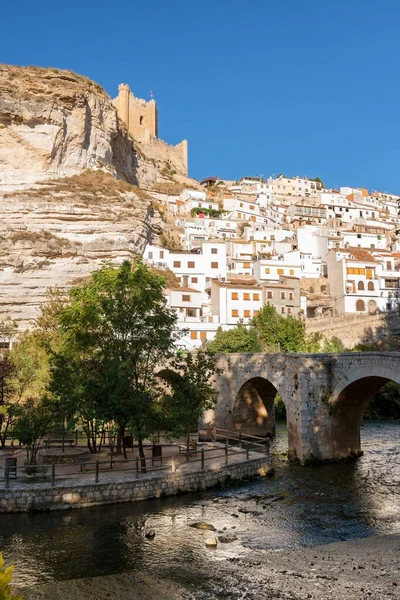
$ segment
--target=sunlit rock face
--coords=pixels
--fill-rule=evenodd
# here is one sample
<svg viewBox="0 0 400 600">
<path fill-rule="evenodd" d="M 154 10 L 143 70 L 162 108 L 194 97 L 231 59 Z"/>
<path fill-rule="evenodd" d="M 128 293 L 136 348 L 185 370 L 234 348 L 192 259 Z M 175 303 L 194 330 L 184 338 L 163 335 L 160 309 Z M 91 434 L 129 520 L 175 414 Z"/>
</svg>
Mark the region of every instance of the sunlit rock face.
<svg viewBox="0 0 400 600">
<path fill-rule="evenodd" d="M 107 262 L 118 263 L 142 254 L 146 244 L 159 220 L 159 216 L 153 210 L 150 197 L 134 186 L 117 180 L 108 174 L 99 171 L 82 173 L 69 178 L 55 180 L 26 189 L 0 194 L 0 320 L 9 317 L 17 321 L 22 329 L 30 326 L 47 294 L 48 288 L 57 286 L 66 290 L 84 278 Z"/>
<path fill-rule="evenodd" d="M 73 175 L 85 169 L 104 166 L 128 181 L 136 183 L 136 157 L 130 140 L 119 124 L 115 109 L 106 93 L 98 84 L 71 72 L 31 67 L 19 67 L 0 65 L 0 188 L 19 186 L 46 179 Z"/>
</svg>

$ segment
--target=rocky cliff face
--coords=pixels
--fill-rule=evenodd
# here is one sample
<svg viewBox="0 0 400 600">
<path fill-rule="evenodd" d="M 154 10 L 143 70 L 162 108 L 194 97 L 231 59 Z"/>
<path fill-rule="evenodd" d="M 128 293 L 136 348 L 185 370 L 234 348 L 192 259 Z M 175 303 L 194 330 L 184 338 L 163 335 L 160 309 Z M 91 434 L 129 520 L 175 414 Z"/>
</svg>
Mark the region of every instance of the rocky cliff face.
<svg viewBox="0 0 400 600">
<path fill-rule="evenodd" d="M 142 153 L 137 153 L 132 142 L 123 126 L 119 123 L 115 108 L 105 91 L 96 83 L 69 71 L 31 67 L 19 67 L 0 65 L 0 190 L 15 189 L 45 179 L 70 176 L 87 169 L 105 168 L 117 176 L 131 183 L 151 185 L 157 181 L 160 168 L 156 161 L 146 160 Z"/>
<path fill-rule="evenodd" d="M 107 262 L 119 263 L 138 254 L 142 254 L 146 244 L 158 230 L 160 219 L 153 209 L 150 199 L 143 191 L 124 182 L 116 180 L 110 175 L 98 171 L 90 172 L 36 186 L 28 190 L 16 191 L 4 195 L 0 200 L 0 320 L 9 317 L 17 321 L 21 329 L 28 327 L 37 315 L 41 303 L 45 301 L 48 288 L 57 286 L 65 290 Z"/>
<path fill-rule="evenodd" d="M 9 317 L 17 321 L 21 329 L 29 327 L 46 297 L 48 288 L 56 286 L 66 289 L 98 268 L 106 261 L 115 263 L 142 253 L 148 240 L 155 242 L 163 224 L 159 213 L 154 208 L 161 195 L 177 193 L 185 186 L 196 187 L 197 183 L 184 177 L 172 176 L 170 167 L 162 157 L 148 159 L 119 121 L 111 100 L 98 84 L 68 71 L 30 67 L 25 68 L 0 65 L 0 320 Z M 172 240 L 174 226 L 169 223 L 166 232 Z"/>
</svg>

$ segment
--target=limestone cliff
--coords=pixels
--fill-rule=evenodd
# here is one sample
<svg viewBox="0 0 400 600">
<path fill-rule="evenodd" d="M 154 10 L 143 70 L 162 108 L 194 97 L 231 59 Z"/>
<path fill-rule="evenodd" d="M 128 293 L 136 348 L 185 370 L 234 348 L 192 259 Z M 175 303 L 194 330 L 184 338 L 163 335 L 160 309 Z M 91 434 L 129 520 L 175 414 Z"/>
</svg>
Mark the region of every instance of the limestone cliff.
<svg viewBox="0 0 400 600">
<path fill-rule="evenodd" d="M 67 288 L 99 267 L 106 261 L 117 262 L 143 252 L 147 241 L 157 242 L 163 223 L 156 206 L 163 194 L 177 194 L 186 186 L 199 186 L 193 180 L 173 175 L 165 157 L 148 158 L 135 140 L 129 136 L 123 123 L 118 120 L 116 109 L 103 89 L 96 83 L 69 71 L 0 65 L 0 321 L 8 316 L 17 321 L 21 328 L 27 327 L 37 315 L 49 287 Z M 167 222 L 164 236 L 173 240 L 175 225 Z"/>
<path fill-rule="evenodd" d="M 0 64 L 0 190 L 15 189 L 45 179 L 70 176 L 87 169 L 105 168 L 118 177 L 137 185 L 151 185 L 163 179 L 161 172 L 166 166 L 164 157 L 148 159 L 143 152 L 135 150 L 135 143 L 129 136 L 124 125 L 118 119 L 116 110 L 110 98 L 98 84 L 73 72 L 33 67 L 18 67 Z"/>
<path fill-rule="evenodd" d="M 40 304 L 45 300 L 48 287 L 56 286 L 66 289 L 106 262 L 121 262 L 143 252 L 147 242 L 158 229 L 159 217 L 154 211 L 150 198 L 143 191 L 99 171 L 84 173 L 68 178 L 51 181 L 27 190 L 15 191 L 4 195 L 0 202 L 0 320 L 8 316 L 17 321 L 21 328 L 26 328 L 37 315 Z"/>
</svg>

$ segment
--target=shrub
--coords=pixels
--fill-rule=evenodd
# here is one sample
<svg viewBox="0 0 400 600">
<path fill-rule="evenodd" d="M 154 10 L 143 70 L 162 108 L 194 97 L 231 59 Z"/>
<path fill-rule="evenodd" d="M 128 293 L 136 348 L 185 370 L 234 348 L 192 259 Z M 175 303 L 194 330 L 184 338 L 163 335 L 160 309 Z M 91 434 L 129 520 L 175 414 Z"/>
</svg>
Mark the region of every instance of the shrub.
<svg viewBox="0 0 400 600">
<path fill-rule="evenodd" d="M 12 577 L 13 566 L 4 569 L 4 562 L 1 552 L 0 555 L 0 600 L 22 600 L 22 597 L 19 595 L 15 596 L 12 592 L 10 585 Z"/>
</svg>

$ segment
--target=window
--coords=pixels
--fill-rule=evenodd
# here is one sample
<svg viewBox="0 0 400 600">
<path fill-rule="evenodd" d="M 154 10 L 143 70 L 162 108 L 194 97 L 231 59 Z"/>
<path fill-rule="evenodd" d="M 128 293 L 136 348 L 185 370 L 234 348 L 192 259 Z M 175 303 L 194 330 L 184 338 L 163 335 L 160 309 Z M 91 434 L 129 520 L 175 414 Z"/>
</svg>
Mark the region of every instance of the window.
<svg viewBox="0 0 400 600">
<path fill-rule="evenodd" d="M 372 269 L 366 269 L 366 278 L 368 279 L 372 279 L 373 277 L 373 273 Z"/>
<path fill-rule="evenodd" d="M 258 315 L 260 311 L 258 310 L 254 310 L 253 313 L 253 317 L 259 316 Z"/>
<path fill-rule="evenodd" d="M 250 210 L 254 210 L 254 205 L 250 205 Z"/>
<path fill-rule="evenodd" d="M 251 268 L 251 266 L 250 262 L 244 262 L 243 264 L 243 268 Z"/>
<path fill-rule="evenodd" d="M 218 268 L 218 262 L 211 262 L 211 268 L 214 269 Z"/>
<path fill-rule="evenodd" d="M 244 293 L 243 298 L 245 301 L 249 301 L 250 299 L 250 293 Z"/>
<path fill-rule="evenodd" d="M 292 300 L 293 300 L 293 292 L 289 292 L 289 299 Z"/>
<path fill-rule="evenodd" d="M 216 254 L 218 253 L 218 249 L 216 248 L 212 248 L 211 250 L 211 254 Z"/>
<path fill-rule="evenodd" d="M 198 279 L 197 277 L 193 277 L 192 276 L 191 281 L 193 284 L 197 284 L 198 283 Z"/>
<path fill-rule="evenodd" d="M 284 273 L 284 269 L 280 268 L 277 269 L 277 274 L 279 275 L 283 275 Z"/>
<path fill-rule="evenodd" d="M 363 268 L 354 268 L 348 267 L 347 270 L 347 274 L 361 275 L 365 275 L 365 269 Z"/>
<path fill-rule="evenodd" d="M 231 299 L 234 300 L 238 300 L 239 298 L 239 294 L 236 292 L 232 292 Z"/>
<path fill-rule="evenodd" d="M 253 296 L 253 301 L 259 301 L 260 299 L 260 295 L 258 293 L 254 293 Z"/>
<path fill-rule="evenodd" d="M 191 296 L 189 295 L 184 295 L 186 294 L 182 295 L 182 302 L 190 302 L 191 300 Z"/>
<path fill-rule="evenodd" d="M 161 260 L 162 259 L 164 258 L 164 252 L 162 249 L 159 254 Z"/>
<path fill-rule="evenodd" d="M 265 274 L 270 274 L 270 268 L 265 268 Z"/>
<path fill-rule="evenodd" d="M 361 234 L 357 234 L 357 238 L 361 239 L 362 237 L 362 235 Z"/>
<path fill-rule="evenodd" d="M 195 262 L 193 261 L 188 261 L 188 268 L 194 268 L 195 266 Z"/>
<path fill-rule="evenodd" d="M 364 283 L 363 281 L 359 281 L 358 284 L 358 290 L 364 291 L 365 288 Z"/>
<path fill-rule="evenodd" d="M 237 309 L 233 309 L 235 310 L 232 310 L 232 317 L 238 317 L 239 315 L 239 311 Z"/>
<path fill-rule="evenodd" d="M 240 203 L 240 207 L 242 208 L 243 207 L 243 203 Z"/>
<path fill-rule="evenodd" d="M 368 284 L 368 290 L 370 291 L 374 291 L 374 283 L 371 281 L 369 281 Z"/>
<path fill-rule="evenodd" d="M 281 291 L 280 295 L 281 299 L 285 299 L 286 297 L 286 293 L 283 291 Z"/>
<path fill-rule="evenodd" d="M 285 307 L 282 306 L 281 309 L 281 314 L 285 314 Z"/>
<path fill-rule="evenodd" d="M 198 332 L 196 331 L 191 331 L 190 334 L 190 339 L 198 339 Z"/>
<path fill-rule="evenodd" d="M 179 261 L 174 261 L 173 263 L 173 267 L 176 268 L 180 268 L 181 266 L 181 262 Z"/>
<path fill-rule="evenodd" d="M 149 252 L 148 255 L 148 259 L 151 260 L 153 259 L 153 252 Z"/>
<path fill-rule="evenodd" d="M 250 318 L 251 315 L 251 311 L 249 310 L 244 310 L 244 317 L 246 318 Z"/>
<path fill-rule="evenodd" d="M 272 299 L 273 295 L 272 291 L 267 291 L 267 297 L 268 299 Z"/>
<path fill-rule="evenodd" d="M 290 269 L 290 271 L 289 272 L 291 276 L 294 275 L 295 271 L 294 273 L 294 269 Z"/>
<path fill-rule="evenodd" d="M 356 310 L 357 312 L 361 312 L 365 311 L 365 304 L 363 300 L 358 300 L 356 303 Z"/>
<path fill-rule="evenodd" d="M 205 331 L 201 331 L 200 334 L 200 339 L 203 341 L 207 339 L 207 333 Z"/>
<path fill-rule="evenodd" d="M 286 307 L 287 311 L 287 314 L 292 314 L 292 307 Z"/>
</svg>

